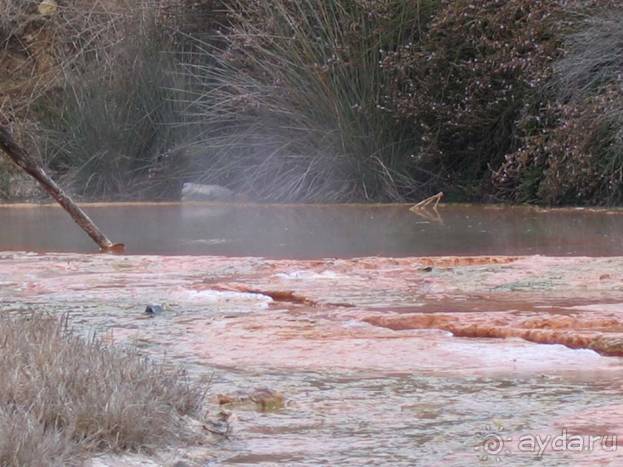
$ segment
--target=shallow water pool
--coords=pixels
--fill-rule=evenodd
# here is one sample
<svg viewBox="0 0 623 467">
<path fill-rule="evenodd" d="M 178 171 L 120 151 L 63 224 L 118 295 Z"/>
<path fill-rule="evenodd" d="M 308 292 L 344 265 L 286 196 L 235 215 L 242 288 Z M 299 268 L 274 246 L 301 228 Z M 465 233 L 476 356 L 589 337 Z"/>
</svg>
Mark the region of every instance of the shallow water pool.
<svg viewBox="0 0 623 467">
<path fill-rule="evenodd" d="M 608 256 L 623 255 L 623 243 L 619 240 L 623 227 L 623 211 L 570 209 L 544 210 L 528 207 L 510 207 L 467 205 L 441 205 L 437 212 L 430 210 L 417 214 L 409 211 L 408 205 L 298 205 L 294 206 L 182 203 L 85 205 L 86 211 L 113 241 L 126 243 L 128 254 L 259 256 L 273 258 L 304 258 L 380 256 L 399 257 L 445 255 L 525 255 L 538 254 L 556 256 Z M 0 206 L 0 250 L 83 252 L 97 251 L 90 239 L 73 223 L 66 213 L 56 206 Z"/>
<path fill-rule="evenodd" d="M 489 328 L 534 326 L 527 331 L 558 333 L 559 342 L 568 342 L 565 331 L 578 338 L 594 332 L 616 345 L 623 332 L 623 259 L 567 258 L 410 258 L 406 257 L 484 255 L 623 256 L 623 211 L 565 210 L 454 205 L 440 206 L 437 212 L 411 213 L 408 206 L 280 206 L 185 204 L 88 205 L 84 208 L 113 240 L 126 243 L 128 256 L 19 253 L 15 251 L 96 253 L 97 249 L 60 208 L 0 206 L 0 314 L 48 313 L 58 317 L 68 314 L 73 327 L 85 336 L 95 332 L 119 345 L 129 345 L 150 357 L 187 368 L 193 377 L 205 382 L 213 409 L 218 410 L 214 396 L 267 387 L 285 395 L 285 408 L 272 412 L 230 407 L 233 433 L 195 465 L 455 465 L 623 465 L 623 405 L 619 404 L 623 380 L 623 358 L 601 356 L 591 350 L 539 344 L 516 338 L 485 339 Z M 428 328 L 380 326 L 385 316 L 408 324 L 410 315 L 423 314 L 414 323 L 442 314 L 453 324 L 486 326 L 482 337 L 460 338 L 432 324 Z M 620 436 L 615 451 L 598 443 L 585 451 L 557 450 L 553 443 L 568 430 L 586 444 L 591 436 Z M 166 312 L 148 319 L 143 312 L 147 303 L 163 303 Z M 543 452 L 516 444 L 523 436 L 545 444 Z M 361 259 L 312 261 L 324 257 Z"/>
</svg>

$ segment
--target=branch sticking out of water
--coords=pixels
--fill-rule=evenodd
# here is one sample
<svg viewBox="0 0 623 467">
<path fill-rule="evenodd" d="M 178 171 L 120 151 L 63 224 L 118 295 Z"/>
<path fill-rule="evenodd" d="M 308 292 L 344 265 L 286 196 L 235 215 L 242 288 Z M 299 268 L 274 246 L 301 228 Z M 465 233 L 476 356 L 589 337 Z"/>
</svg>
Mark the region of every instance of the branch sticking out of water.
<svg viewBox="0 0 623 467">
<path fill-rule="evenodd" d="M 433 209 L 437 209 L 437 207 L 442 198 L 443 198 L 444 194 L 443 192 L 439 192 L 439 193 L 423 200 L 409 209 L 413 211 L 421 209 L 425 209 L 431 207 L 431 203 Z"/>
<path fill-rule="evenodd" d="M 434 222 L 436 223 L 443 224 L 443 220 L 437 210 L 437 207 L 440 201 L 444 197 L 443 191 L 439 193 L 423 200 L 417 204 L 410 208 L 410 211 L 425 219 L 430 222 Z M 428 209 L 432 207 L 432 211 Z"/>
<path fill-rule="evenodd" d="M 15 142 L 10 133 L 6 128 L 0 126 L 0 147 L 14 163 L 39 182 L 45 191 L 61 205 L 69 214 L 72 218 L 95 242 L 103 252 L 122 252 L 126 246 L 119 243 L 115 244 L 108 239 L 105 235 L 79 206 L 52 180 L 38 163 L 22 148 Z"/>
</svg>

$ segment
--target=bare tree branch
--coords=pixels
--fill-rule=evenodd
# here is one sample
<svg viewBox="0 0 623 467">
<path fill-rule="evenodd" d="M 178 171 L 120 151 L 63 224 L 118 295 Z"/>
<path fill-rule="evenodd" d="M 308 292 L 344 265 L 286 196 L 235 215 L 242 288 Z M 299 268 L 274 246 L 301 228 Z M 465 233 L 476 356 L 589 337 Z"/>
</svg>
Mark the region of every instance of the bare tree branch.
<svg viewBox="0 0 623 467">
<path fill-rule="evenodd" d="M 0 147 L 8 156 L 11 160 L 27 173 L 38 181 L 46 192 L 60 204 L 69 214 L 72 218 L 95 242 L 103 252 L 122 252 L 125 248 L 123 244 L 113 244 L 100 230 L 82 209 L 52 180 L 38 163 L 23 149 L 15 142 L 10 133 L 6 128 L 0 126 Z"/>
</svg>

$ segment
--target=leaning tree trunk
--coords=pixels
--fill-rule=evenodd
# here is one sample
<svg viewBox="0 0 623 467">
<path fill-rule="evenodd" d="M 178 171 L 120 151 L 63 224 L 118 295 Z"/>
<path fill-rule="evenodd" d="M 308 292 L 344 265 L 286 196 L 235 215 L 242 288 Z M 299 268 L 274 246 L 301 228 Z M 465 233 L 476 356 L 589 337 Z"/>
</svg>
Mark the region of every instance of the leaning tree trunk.
<svg viewBox="0 0 623 467">
<path fill-rule="evenodd" d="M 7 129 L 0 125 L 0 148 L 8 155 L 10 159 L 42 185 L 43 189 L 53 197 L 69 214 L 78 225 L 95 241 L 102 251 L 109 252 L 120 252 L 124 250 L 124 244 L 114 244 L 105 236 L 88 216 L 46 173 L 28 153 L 15 142 Z"/>
</svg>

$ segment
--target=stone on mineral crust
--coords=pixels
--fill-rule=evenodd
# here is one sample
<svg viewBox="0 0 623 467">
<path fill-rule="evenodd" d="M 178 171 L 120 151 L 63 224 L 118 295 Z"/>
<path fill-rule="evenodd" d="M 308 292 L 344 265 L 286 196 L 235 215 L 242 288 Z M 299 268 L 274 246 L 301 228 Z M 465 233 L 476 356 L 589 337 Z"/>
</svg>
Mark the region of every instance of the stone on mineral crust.
<svg viewBox="0 0 623 467">
<path fill-rule="evenodd" d="M 58 5 L 55 0 L 43 0 L 37 7 L 39 13 L 43 16 L 52 16 L 56 13 L 58 9 Z"/>
<path fill-rule="evenodd" d="M 159 314 L 163 312 L 163 306 L 159 304 L 151 304 L 147 305 L 145 310 L 145 314 L 150 315 L 154 315 Z"/>
<path fill-rule="evenodd" d="M 263 412 L 270 411 L 274 411 L 283 408 L 285 404 L 284 397 L 281 393 L 275 391 L 267 388 L 258 388 L 249 393 L 241 392 L 237 392 L 233 394 L 218 394 L 217 399 L 218 405 L 238 406 L 243 408 L 248 407 L 252 407 Z"/>
</svg>

